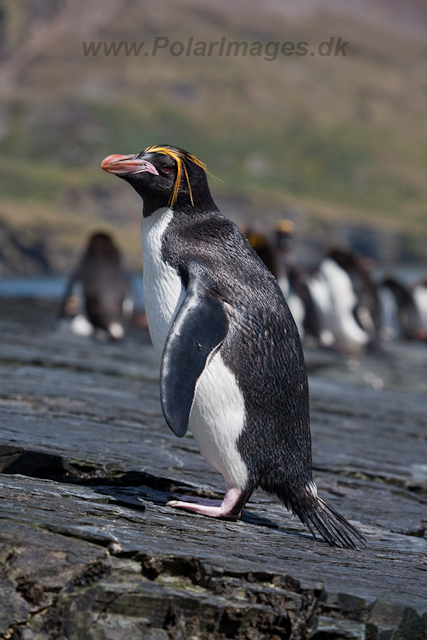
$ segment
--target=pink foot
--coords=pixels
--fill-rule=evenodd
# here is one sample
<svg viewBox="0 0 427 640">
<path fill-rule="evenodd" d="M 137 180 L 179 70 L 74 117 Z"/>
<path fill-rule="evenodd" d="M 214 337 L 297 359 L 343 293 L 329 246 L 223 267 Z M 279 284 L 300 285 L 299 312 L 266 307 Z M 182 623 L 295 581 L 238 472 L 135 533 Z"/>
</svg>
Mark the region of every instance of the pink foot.
<svg viewBox="0 0 427 640">
<path fill-rule="evenodd" d="M 248 493 L 239 490 L 235 488 L 231 488 L 226 491 L 223 501 L 200 498 L 196 498 L 188 496 L 181 496 L 189 501 L 172 500 L 168 502 L 166 506 L 183 509 L 195 513 L 210 517 L 221 518 L 235 521 L 239 519 L 244 506 L 249 497 Z"/>
</svg>

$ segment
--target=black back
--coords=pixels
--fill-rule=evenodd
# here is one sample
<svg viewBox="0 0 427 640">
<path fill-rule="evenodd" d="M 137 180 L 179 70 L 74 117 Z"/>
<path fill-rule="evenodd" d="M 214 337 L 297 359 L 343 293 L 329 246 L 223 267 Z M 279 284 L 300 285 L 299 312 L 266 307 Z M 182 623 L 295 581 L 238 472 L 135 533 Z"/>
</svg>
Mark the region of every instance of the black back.
<svg viewBox="0 0 427 640">
<path fill-rule="evenodd" d="M 115 322 L 122 323 L 124 297 L 131 292 L 130 286 L 122 266 L 120 253 L 109 235 L 105 233 L 95 233 L 90 238 L 79 264 L 68 281 L 66 290 L 61 303 L 58 315 L 59 318 L 66 316 L 67 301 L 78 283 L 82 286 L 84 308 L 88 318 L 94 328 L 103 329 L 107 331 L 110 324 Z"/>
<path fill-rule="evenodd" d="M 221 300 L 229 316 L 228 333 L 221 347 L 222 360 L 235 375 L 245 400 L 246 424 L 238 442 L 238 448 L 249 470 L 250 492 L 259 485 L 267 491 L 278 494 L 287 504 L 291 504 L 294 494 L 311 480 L 311 449 L 309 425 L 307 377 L 300 339 L 293 319 L 277 282 L 250 246 L 246 238 L 236 225 L 215 211 L 206 214 L 176 207 L 174 211 L 174 218 L 168 227 L 163 240 L 163 259 L 174 267 L 186 285 L 189 271 L 195 263 L 210 275 L 212 292 Z"/>
<path fill-rule="evenodd" d="M 94 327 L 108 330 L 108 326 L 114 322 L 120 323 L 122 319 L 123 302 L 126 294 L 126 280 L 122 268 L 119 251 L 109 235 L 104 233 L 96 233 L 90 239 L 82 261 L 81 272 L 86 311 L 89 319 Z"/>
</svg>

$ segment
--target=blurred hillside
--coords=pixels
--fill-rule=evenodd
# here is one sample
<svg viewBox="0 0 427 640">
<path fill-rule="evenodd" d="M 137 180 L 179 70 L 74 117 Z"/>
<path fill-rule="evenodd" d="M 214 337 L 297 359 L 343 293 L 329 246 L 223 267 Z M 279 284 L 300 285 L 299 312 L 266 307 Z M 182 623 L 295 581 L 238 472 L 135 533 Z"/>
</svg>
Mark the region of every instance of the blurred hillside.
<svg viewBox="0 0 427 640">
<path fill-rule="evenodd" d="M 383 257 L 427 256 L 427 115 L 427 4 L 421 0 L 330 1 L 224 0 L 184 0 L 147 3 L 140 0 L 18 0 L 0 0 L 0 274 L 46 268 L 61 271 L 69 268 L 88 231 L 100 228 L 115 231 L 131 268 L 140 268 L 140 198 L 125 184 L 98 169 L 105 154 L 137 152 L 152 143 L 179 144 L 199 156 L 224 183 L 212 184 L 213 195 L 225 214 L 237 220 L 262 216 L 271 219 L 292 217 L 303 237 L 315 236 L 321 241 L 342 240 L 369 228 L 386 239 Z M 307 42 L 311 51 L 331 36 L 348 41 L 347 56 L 279 56 L 269 62 L 262 57 L 172 56 L 167 50 L 151 55 L 126 56 L 84 55 L 83 42 L 145 42 L 149 52 L 157 35 L 173 41 L 216 41 Z M 37 262 L 20 262 L 19 248 L 9 240 L 14 236 L 30 251 L 35 246 L 44 257 Z"/>
</svg>

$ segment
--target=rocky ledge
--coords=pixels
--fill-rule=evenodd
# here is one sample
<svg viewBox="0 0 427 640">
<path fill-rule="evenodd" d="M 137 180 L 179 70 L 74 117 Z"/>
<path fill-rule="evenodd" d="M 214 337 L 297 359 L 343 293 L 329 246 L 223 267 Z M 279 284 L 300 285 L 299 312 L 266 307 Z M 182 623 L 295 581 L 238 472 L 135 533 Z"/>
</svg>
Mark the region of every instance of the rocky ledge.
<svg viewBox="0 0 427 640">
<path fill-rule="evenodd" d="M 0 473 L 0 638 L 15 640 L 225 639 L 254 640 L 421 640 L 427 637 L 427 465 L 426 391 L 427 349 L 423 346 L 398 344 L 381 355 L 361 360 L 308 350 L 315 477 L 322 496 L 361 529 L 369 541 L 366 549 L 356 551 L 331 548 L 321 541 L 313 541 L 306 529 L 280 505 L 261 494 L 254 495 L 237 524 L 174 511 L 164 505 L 176 493 L 221 497 L 223 490 L 222 478 L 201 459 L 191 435 L 179 440 L 166 427 L 159 404 L 158 366 L 146 335 L 136 333 L 117 346 L 80 338 L 50 329 L 51 309 L 41 303 L 2 300 L 0 362 Z"/>
</svg>

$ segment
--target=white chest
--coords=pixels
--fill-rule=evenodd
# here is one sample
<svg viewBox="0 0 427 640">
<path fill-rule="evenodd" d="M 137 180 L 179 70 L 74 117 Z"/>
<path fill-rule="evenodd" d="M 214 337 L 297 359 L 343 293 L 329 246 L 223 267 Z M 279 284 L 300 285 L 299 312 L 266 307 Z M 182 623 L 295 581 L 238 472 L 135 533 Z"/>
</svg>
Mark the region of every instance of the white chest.
<svg viewBox="0 0 427 640">
<path fill-rule="evenodd" d="M 357 347 L 366 344 L 369 338 L 368 334 L 359 326 L 353 314 L 353 310 L 357 302 L 357 298 L 350 278 L 346 271 L 339 266 L 333 259 L 325 258 L 322 262 L 319 270 L 329 286 L 333 308 L 333 318 L 331 324 L 331 328 L 336 338 L 338 344 L 342 346 Z"/>
<path fill-rule="evenodd" d="M 162 257 L 162 240 L 165 232 L 173 217 L 173 211 L 167 207 L 158 210 L 147 218 L 143 218 L 142 225 L 142 247 L 144 264 L 143 279 L 144 303 L 150 335 L 154 347 L 159 357 L 161 356 L 171 324 L 184 298 L 185 290 L 181 280 L 175 269 L 165 263 Z"/>
<path fill-rule="evenodd" d="M 225 365 L 219 351 L 213 357 L 197 383 L 195 399 L 190 416 L 189 426 L 203 456 L 210 464 L 222 474 L 228 487 L 234 487 L 244 491 L 248 476 L 248 470 L 237 448 L 237 441 L 244 427 L 245 421 L 244 399 L 234 375 Z"/>
<path fill-rule="evenodd" d="M 416 306 L 420 315 L 421 322 L 421 326 L 425 329 L 427 329 L 427 287 L 422 285 L 417 285 L 413 290 L 413 294 Z"/>
<path fill-rule="evenodd" d="M 224 476 L 227 486 L 244 489 L 247 479 L 248 471 L 235 444 L 244 426 L 244 400 L 234 376 L 223 363 L 219 351 L 213 358 L 202 374 L 197 384 L 195 399 L 190 416 L 190 428 L 205 459 Z M 165 233 L 174 216 L 172 209 L 164 208 L 157 211 L 142 222 L 142 245 L 144 264 L 143 281 L 145 310 L 151 338 L 158 357 L 162 354 L 169 330 L 185 296 L 185 289 L 179 276 L 175 270 L 164 262 L 162 255 L 162 241 Z M 185 357 L 181 366 L 185 375 Z"/>
</svg>

